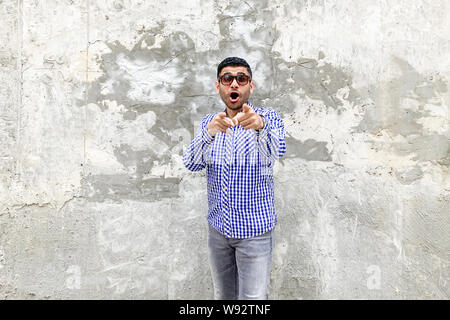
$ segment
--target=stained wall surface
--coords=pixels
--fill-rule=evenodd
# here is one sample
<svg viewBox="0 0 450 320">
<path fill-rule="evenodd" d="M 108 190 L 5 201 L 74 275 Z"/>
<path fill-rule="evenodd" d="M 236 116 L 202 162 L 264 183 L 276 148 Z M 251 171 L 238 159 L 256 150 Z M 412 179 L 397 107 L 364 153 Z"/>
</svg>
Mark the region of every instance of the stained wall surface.
<svg viewBox="0 0 450 320">
<path fill-rule="evenodd" d="M 183 166 L 181 157 L 203 115 L 224 108 L 214 88 L 216 66 L 225 56 L 243 56 L 253 67 L 255 86 L 252 104 L 277 110 L 285 122 L 287 153 L 275 166 L 275 203 L 278 214 L 270 299 L 448 299 L 450 295 L 450 200 L 449 157 L 450 2 L 445 0 L 374 1 L 370 0 L 263 0 L 229 1 L 56 0 L 50 1 L 0 0 L 0 299 L 212 299 L 213 291 L 207 252 L 207 209 L 205 172 L 189 173 Z"/>
</svg>

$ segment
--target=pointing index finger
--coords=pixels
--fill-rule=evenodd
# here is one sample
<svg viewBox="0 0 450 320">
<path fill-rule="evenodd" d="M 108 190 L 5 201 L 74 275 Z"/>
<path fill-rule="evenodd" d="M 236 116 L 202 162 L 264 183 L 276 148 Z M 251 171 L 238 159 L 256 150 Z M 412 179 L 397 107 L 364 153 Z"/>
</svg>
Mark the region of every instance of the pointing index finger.
<svg viewBox="0 0 450 320">
<path fill-rule="evenodd" d="M 246 103 L 244 103 L 243 106 L 242 111 L 246 113 L 247 113 L 251 110 L 250 106 Z"/>
</svg>

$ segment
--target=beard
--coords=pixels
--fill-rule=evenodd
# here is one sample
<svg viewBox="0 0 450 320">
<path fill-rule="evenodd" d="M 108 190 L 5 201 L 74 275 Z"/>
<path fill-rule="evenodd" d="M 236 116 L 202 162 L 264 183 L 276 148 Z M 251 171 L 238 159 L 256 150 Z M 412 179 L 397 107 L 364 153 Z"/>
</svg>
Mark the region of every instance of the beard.
<svg viewBox="0 0 450 320">
<path fill-rule="evenodd" d="M 236 105 L 227 104 L 227 107 L 232 110 L 237 110 L 241 109 L 243 105 L 246 102 L 241 102 L 243 103 L 238 103 L 240 104 Z"/>
</svg>

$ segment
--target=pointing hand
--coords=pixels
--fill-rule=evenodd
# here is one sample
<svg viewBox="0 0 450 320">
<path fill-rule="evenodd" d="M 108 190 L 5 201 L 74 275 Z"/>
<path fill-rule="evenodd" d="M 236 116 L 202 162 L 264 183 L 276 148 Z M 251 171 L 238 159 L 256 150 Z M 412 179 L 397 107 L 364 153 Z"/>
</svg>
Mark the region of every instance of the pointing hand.
<svg viewBox="0 0 450 320">
<path fill-rule="evenodd" d="M 251 129 L 260 130 L 264 127 L 264 122 L 261 116 L 256 113 L 247 103 L 244 103 L 243 106 L 242 111 L 237 114 L 232 120 L 233 124 L 236 125 L 240 124 L 245 130 Z"/>
<path fill-rule="evenodd" d="M 216 133 L 220 131 L 226 133 L 226 130 L 230 127 L 234 126 L 233 121 L 229 118 L 227 116 L 225 112 L 220 112 L 211 120 L 207 126 L 208 133 L 213 137 L 217 134 Z"/>
</svg>

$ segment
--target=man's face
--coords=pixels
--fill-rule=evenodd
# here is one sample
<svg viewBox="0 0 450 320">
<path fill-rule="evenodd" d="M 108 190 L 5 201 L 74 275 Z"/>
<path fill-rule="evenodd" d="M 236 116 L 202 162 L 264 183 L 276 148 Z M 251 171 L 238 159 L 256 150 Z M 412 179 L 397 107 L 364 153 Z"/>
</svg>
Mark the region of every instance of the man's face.
<svg viewBox="0 0 450 320">
<path fill-rule="evenodd" d="M 220 83 L 221 81 L 215 81 L 216 90 L 219 94 L 221 98 L 229 109 L 233 110 L 237 110 L 241 109 L 243 104 L 247 102 L 250 95 L 253 91 L 254 87 L 254 84 L 246 67 L 240 66 L 228 66 L 221 69 L 219 76 L 219 80 L 222 76 L 227 75 L 236 76 L 241 75 L 245 75 L 249 77 L 248 83 L 246 84 L 238 83 L 238 79 L 234 78 L 229 85 Z"/>
</svg>

